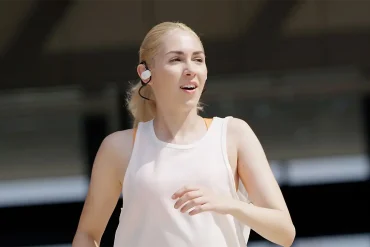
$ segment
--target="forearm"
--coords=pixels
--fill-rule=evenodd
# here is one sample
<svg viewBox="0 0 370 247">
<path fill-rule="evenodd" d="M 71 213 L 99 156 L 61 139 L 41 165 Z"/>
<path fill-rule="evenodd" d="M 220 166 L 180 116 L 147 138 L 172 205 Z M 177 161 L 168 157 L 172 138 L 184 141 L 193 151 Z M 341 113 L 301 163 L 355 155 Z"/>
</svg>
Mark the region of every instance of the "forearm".
<svg viewBox="0 0 370 247">
<path fill-rule="evenodd" d="M 279 210 L 277 210 L 259 207 L 240 201 L 232 201 L 233 206 L 231 207 L 230 214 L 241 222 L 247 225 L 254 231 L 266 239 L 272 242 L 281 246 L 287 247 L 291 246 L 294 240 L 295 236 L 295 229 L 293 224 L 287 214 Z"/>
<path fill-rule="evenodd" d="M 85 233 L 79 232 L 77 232 L 73 240 L 72 247 L 99 247 L 99 245 L 92 237 Z"/>
</svg>

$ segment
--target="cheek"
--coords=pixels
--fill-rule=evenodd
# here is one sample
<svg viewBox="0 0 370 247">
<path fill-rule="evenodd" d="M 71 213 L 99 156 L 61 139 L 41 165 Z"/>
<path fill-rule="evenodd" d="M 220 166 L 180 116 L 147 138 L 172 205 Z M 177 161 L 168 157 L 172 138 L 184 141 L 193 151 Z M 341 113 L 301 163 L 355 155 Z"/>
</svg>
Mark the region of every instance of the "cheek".
<svg viewBox="0 0 370 247">
<path fill-rule="evenodd" d="M 177 82 L 181 76 L 181 72 L 180 72 L 175 69 L 163 69 L 165 70 L 161 70 L 158 74 L 159 76 L 155 78 L 155 82 L 158 84 L 160 84 L 166 87 L 168 87 L 168 89 L 170 89 L 169 87 L 178 85 L 177 84 Z"/>
<path fill-rule="evenodd" d="M 156 77 L 153 77 L 152 87 L 155 94 L 160 95 L 163 97 L 167 95 L 169 91 L 173 91 L 176 87 L 176 80 L 177 80 L 172 74 L 166 73 L 161 73 L 160 76 Z"/>
<path fill-rule="evenodd" d="M 199 73 L 199 77 L 198 77 L 200 82 L 205 83 L 206 83 L 207 77 L 207 71 L 201 71 L 203 72 Z"/>
<path fill-rule="evenodd" d="M 181 76 L 183 72 L 183 68 L 180 66 L 167 66 L 169 67 L 165 67 L 163 71 L 163 76 L 167 77 L 168 78 L 173 80 L 173 79 L 181 77 Z"/>
</svg>

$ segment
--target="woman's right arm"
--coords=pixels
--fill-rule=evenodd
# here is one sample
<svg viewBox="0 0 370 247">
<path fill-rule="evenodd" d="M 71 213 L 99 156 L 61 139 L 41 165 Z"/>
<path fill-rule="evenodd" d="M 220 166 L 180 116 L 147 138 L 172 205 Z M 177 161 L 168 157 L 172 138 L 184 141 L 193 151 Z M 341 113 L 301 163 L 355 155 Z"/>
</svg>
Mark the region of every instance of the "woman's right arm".
<svg viewBox="0 0 370 247">
<path fill-rule="evenodd" d="M 126 130 L 124 131 L 116 132 L 106 137 L 101 144 L 94 161 L 89 188 L 83 209 L 80 218 L 77 230 L 73 240 L 72 247 L 98 247 L 108 222 L 116 205 L 120 195 L 122 187 L 124 175 L 132 152 L 132 130 Z"/>
</svg>

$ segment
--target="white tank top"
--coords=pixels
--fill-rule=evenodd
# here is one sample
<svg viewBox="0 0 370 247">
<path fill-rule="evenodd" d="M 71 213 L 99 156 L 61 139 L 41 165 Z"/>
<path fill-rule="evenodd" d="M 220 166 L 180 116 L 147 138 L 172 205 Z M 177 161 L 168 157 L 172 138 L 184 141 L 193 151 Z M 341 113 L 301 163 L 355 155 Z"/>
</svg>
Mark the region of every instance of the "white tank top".
<svg viewBox="0 0 370 247">
<path fill-rule="evenodd" d="M 224 215 L 212 212 L 205 212 L 192 216 L 173 208 L 176 201 L 170 198 L 174 193 L 185 185 L 200 185 L 235 198 L 240 198 L 235 188 L 235 182 L 227 156 L 226 145 L 226 131 L 228 118 L 222 118 L 214 117 L 207 132 L 200 140 L 188 145 L 181 145 L 163 142 L 156 137 L 152 120 L 138 125 L 135 141 L 130 161 L 127 168 L 122 189 L 123 205 L 120 216 L 120 220 L 115 236 L 114 247 L 245 247 L 248 240 L 250 228 L 240 223 L 232 215 Z"/>
</svg>

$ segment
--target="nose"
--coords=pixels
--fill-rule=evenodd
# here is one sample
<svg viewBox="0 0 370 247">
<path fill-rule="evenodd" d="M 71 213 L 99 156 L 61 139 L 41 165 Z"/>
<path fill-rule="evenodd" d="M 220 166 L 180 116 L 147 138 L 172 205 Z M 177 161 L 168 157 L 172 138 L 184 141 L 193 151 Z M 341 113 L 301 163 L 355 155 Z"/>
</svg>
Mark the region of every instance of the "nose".
<svg viewBox="0 0 370 247">
<path fill-rule="evenodd" d="M 191 63 L 187 63 L 185 68 L 184 71 L 184 75 L 190 77 L 194 77 L 196 74 L 195 69 L 194 69 L 192 64 Z"/>
</svg>

